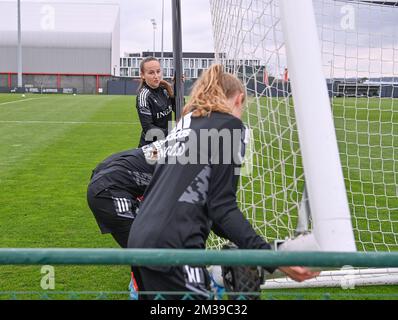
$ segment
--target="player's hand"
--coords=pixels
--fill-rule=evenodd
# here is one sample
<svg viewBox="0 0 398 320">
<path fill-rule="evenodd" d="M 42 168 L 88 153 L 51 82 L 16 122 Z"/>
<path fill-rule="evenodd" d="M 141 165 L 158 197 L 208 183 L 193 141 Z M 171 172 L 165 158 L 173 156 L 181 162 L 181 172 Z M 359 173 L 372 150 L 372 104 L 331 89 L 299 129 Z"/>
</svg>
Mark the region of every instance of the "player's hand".
<svg viewBox="0 0 398 320">
<path fill-rule="evenodd" d="M 300 282 L 313 278 L 317 277 L 320 273 L 320 271 L 313 271 L 308 268 L 304 267 L 296 266 L 291 266 L 289 267 L 279 267 L 278 269 L 284 273 L 290 278 L 298 282 Z"/>
</svg>

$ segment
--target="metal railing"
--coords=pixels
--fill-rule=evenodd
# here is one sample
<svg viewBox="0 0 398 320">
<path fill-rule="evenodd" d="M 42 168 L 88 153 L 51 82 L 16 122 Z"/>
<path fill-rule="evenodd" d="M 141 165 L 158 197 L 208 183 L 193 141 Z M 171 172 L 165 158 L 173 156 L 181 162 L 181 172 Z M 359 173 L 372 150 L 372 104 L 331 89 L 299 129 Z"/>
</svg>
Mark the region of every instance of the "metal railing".
<svg viewBox="0 0 398 320">
<path fill-rule="evenodd" d="M 44 264 L 65 265 L 128 265 L 145 266 L 156 265 L 160 266 L 171 265 L 225 265 L 234 266 L 238 265 L 275 267 L 296 265 L 318 267 L 341 267 L 345 265 L 356 267 L 398 267 L 398 252 L 286 252 L 262 250 L 220 250 L 184 249 L 37 249 L 0 249 L 0 265 L 40 265 Z"/>
<path fill-rule="evenodd" d="M 0 265 L 114 265 L 157 266 L 183 265 L 204 266 L 214 265 L 237 266 L 258 266 L 271 267 L 299 265 L 320 268 L 339 268 L 343 266 L 382 268 L 398 267 L 398 252 L 288 252 L 261 250 L 218 250 L 184 249 L 79 249 L 24 249 L 20 248 L 8 249 L 0 249 Z M 265 290 L 258 292 L 226 292 L 218 298 L 225 299 L 244 300 L 256 296 L 260 299 L 322 299 L 349 299 L 355 297 L 359 299 L 398 299 L 398 292 L 394 291 L 386 294 L 375 294 L 371 291 L 365 294 L 360 292 L 356 295 L 352 293 L 337 293 L 331 294 L 327 292 L 319 293 L 314 292 L 276 291 Z M 116 292 L 108 292 L 104 291 L 96 292 L 59 292 L 50 290 L 39 292 L 0 291 L 0 299 L 38 299 L 42 300 L 63 299 L 71 300 L 80 299 L 127 299 L 129 295 L 126 291 Z M 163 300 L 165 292 L 154 293 L 143 292 L 139 294 L 155 296 L 154 300 Z M 184 300 L 191 300 L 191 293 L 174 293 L 182 296 Z"/>
</svg>

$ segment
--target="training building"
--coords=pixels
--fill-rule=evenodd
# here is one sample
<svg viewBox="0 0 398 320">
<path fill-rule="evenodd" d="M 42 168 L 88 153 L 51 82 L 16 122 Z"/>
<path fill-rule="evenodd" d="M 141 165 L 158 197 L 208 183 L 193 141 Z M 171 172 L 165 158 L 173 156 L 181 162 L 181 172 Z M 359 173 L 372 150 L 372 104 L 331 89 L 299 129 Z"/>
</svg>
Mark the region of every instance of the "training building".
<svg viewBox="0 0 398 320">
<path fill-rule="evenodd" d="M 91 94 L 96 93 L 106 93 L 107 81 L 113 76 L 119 76 L 120 46 L 120 17 L 118 4 L 106 3 L 47 2 L 45 1 L 37 2 L 21 1 L 21 34 L 23 87 L 32 92 L 53 92 L 62 91 L 69 92 L 72 88 L 79 93 Z M 6 92 L 13 91 L 17 87 L 18 55 L 17 1 L 0 2 L 0 92 Z"/>
<path fill-rule="evenodd" d="M 108 92 L 111 94 L 136 94 L 140 83 L 140 65 L 143 59 L 151 56 L 155 57 L 159 60 L 163 70 L 163 77 L 170 81 L 174 75 L 174 61 L 172 52 L 160 52 L 147 51 L 138 53 L 126 53 L 120 59 L 120 79 L 114 79 L 108 83 Z M 221 53 L 217 58 L 214 52 L 182 52 L 182 70 L 185 78 L 184 85 L 186 94 L 189 94 L 193 84 L 200 75 L 214 63 L 218 61 L 225 64 L 229 70 L 237 71 L 238 74 L 243 74 L 242 70 L 244 65 L 248 76 L 255 74 L 263 80 L 263 73 L 265 69 L 261 64 L 260 60 L 254 59 L 229 60 L 225 58 L 225 54 Z"/>
</svg>

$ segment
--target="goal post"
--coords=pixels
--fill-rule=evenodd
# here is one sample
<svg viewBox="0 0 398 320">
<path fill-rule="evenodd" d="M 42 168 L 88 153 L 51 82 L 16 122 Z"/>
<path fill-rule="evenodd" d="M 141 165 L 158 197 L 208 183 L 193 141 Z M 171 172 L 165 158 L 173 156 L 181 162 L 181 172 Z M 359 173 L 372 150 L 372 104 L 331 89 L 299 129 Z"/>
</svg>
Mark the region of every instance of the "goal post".
<svg viewBox="0 0 398 320">
<path fill-rule="evenodd" d="M 210 0 L 215 50 L 216 56 L 229 72 L 235 73 L 244 83 L 249 96 L 243 120 L 252 131 L 252 175 L 241 177 L 238 195 L 241 209 L 257 231 L 269 241 L 285 241 L 284 246 L 302 250 L 355 251 L 398 251 L 398 215 L 398 173 L 398 45 L 395 34 L 389 34 L 398 19 L 398 2 L 327 0 Z M 396 282 L 396 270 L 389 269 L 384 273 L 393 275 L 391 282 Z M 209 246 L 218 247 L 222 244 L 215 236 Z M 304 234 L 291 242 L 284 240 L 295 238 L 298 233 Z M 366 270 L 366 276 L 371 275 L 371 270 Z"/>
<path fill-rule="evenodd" d="M 318 246 L 313 246 L 325 251 L 355 251 L 356 249 L 348 204 L 334 126 L 327 89 L 325 77 L 323 73 L 321 56 L 314 12 L 311 0 L 280 0 L 280 13 L 286 47 L 287 63 L 289 71 L 298 131 L 300 146 L 304 168 L 305 178 L 309 201 L 312 209 L 313 233 Z M 310 78 L 311 82 L 306 80 Z"/>
</svg>

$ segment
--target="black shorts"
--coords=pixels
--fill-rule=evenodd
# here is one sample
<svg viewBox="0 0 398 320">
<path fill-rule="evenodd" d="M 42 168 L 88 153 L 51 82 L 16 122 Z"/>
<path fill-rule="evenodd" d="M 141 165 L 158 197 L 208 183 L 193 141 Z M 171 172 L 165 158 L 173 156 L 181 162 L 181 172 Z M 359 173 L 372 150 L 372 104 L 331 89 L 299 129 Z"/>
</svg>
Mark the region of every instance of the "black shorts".
<svg viewBox="0 0 398 320">
<path fill-rule="evenodd" d="M 132 268 L 138 286 L 139 300 L 145 300 L 165 299 L 167 300 L 180 300 L 184 299 L 207 300 L 211 298 L 210 289 L 210 278 L 207 269 L 203 267 L 180 266 L 168 267 L 166 272 L 156 270 L 159 268 L 133 267 Z M 189 296 L 185 295 L 189 292 Z"/>
<path fill-rule="evenodd" d="M 126 191 L 122 190 L 106 189 L 99 193 L 94 192 L 96 186 L 89 185 L 87 193 L 87 198 L 88 204 L 93 214 L 102 233 L 124 233 L 129 231 L 134 220 L 138 209 L 139 201 L 132 195 Z"/>
</svg>

